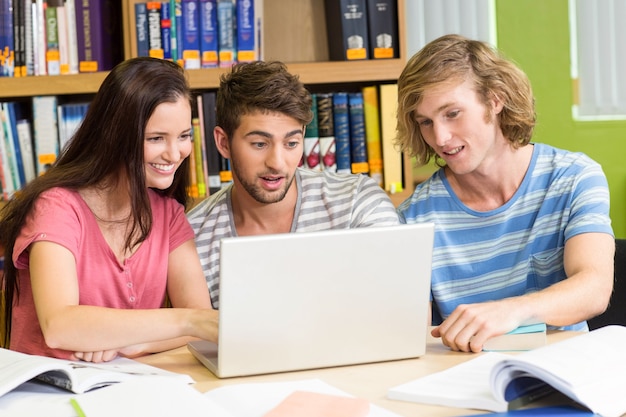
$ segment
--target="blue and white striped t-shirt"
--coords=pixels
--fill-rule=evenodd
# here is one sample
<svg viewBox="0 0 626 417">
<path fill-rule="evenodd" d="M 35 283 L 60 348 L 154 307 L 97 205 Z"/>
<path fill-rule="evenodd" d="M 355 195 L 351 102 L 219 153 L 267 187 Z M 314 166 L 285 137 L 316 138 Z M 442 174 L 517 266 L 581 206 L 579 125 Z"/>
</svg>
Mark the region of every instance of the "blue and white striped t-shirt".
<svg viewBox="0 0 626 417">
<path fill-rule="evenodd" d="M 609 213 L 609 192 L 606 178 L 599 164 L 583 154 L 565 151 L 542 144 L 534 144 L 532 160 L 520 187 L 508 202 L 495 210 L 480 212 L 470 209 L 459 200 L 450 186 L 441 168 L 427 181 L 417 186 L 412 196 L 397 207 L 401 221 L 406 223 L 435 222 L 435 228 L 431 294 L 442 319 L 447 318 L 459 304 L 468 304 L 517 296 L 543 289 L 566 278 L 563 261 L 565 241 L 573 236 L 588 232 L 599 232 L 613 235 Z M 587 329 L 586 321 L 563 329 Z"/>
<path fill-rule="evenodd" d="M 395 208 L 388 195 L 374 180 L 365 175 L 339 174 L 328 171 L 316 171 L 298 168 L 295 175 L 298 197 L 290 232 L 310 232 L 334 229 L 344 229 L 366 227 L 399 225 L 399 220 Z M 232 185 L 219 191 L 196 206 L 187 215 L 195 234 L 195 242 L 210 292 L 213 308 L 219 308 L 219 279 L 220 239 L 237 236 L 235 225 L 232 215 L 231 196 Z"/>
</svg>

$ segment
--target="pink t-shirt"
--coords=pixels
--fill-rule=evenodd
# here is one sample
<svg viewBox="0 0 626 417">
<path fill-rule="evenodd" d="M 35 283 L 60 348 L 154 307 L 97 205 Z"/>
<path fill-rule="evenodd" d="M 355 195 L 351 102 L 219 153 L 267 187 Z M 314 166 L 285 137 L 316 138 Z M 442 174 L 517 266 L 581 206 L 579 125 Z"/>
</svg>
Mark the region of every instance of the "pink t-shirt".
<svg viewBox="0 0 626 417">
<path fill-rule="evenodd" d="M 160 308 L 164 301 L 166 292 L 168 257 L 169 253 L 194 236 L 181 205 L 173 199 L 160 196 L 156 192 L 149 190 L 153 219 L 152 231 L 135 253 L 120 264 L 104 238 L 90 209 L 77 192 L 61 188 L 54 188 L 43 193 L 35 204 L 35 215 L 29 217 L 16 242 L 12 258 L 19 271 L 19 301 L 13 308 L 13 316 L 10 349 L 27 353 L 68 359 L 72 352 L 46 347 L 36 314 L 32 296 L 29 269 L 29 244 L 38 241 L 47 241 L 60 244 L 72 252 L 76 261 L 80 304 L 127 309 L 143 309 Z"/>
</svg>

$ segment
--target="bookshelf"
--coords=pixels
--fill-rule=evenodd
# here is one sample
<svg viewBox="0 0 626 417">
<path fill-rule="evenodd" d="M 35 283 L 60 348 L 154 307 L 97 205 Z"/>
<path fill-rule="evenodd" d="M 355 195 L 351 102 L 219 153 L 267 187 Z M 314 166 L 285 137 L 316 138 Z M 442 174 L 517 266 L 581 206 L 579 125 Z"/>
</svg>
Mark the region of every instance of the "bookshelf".
<svg viewBox="0 0 626 417">
<path fill-rule="evenodd" d="M 400 57 L 395 59 L 352 61 L 328 61 L 328 53 L 324 12 L 324 0 L 263 0 L 263 35 L 264 60 L 279 60 L 285 62 L 292 73 L 297 74 L 306 85 L 394 82 L 398 78 L 406 62 L 405 15 L 405 2 L 410 0 L 398 0 L 398 24 L 400 47 Z M 0 99 L 21 98 L 39 95 L 51 95 L 66 96 L 95 93 L 108 72 L 74 74 L 73 75 L 28 77 L 16 78 L 0 78 Z M 134 21 L 135 17 L 134 5 L 145 0 L 122 0 L 123 35 L 125 58 L 136 56 L 137 52 Z M 218 88 L 219 76 L 228 70 L 226 68 L 188 70 L 189 81 L 192 88 L 197 90 Z M 398 204 L 409 196 L 413 187 L 413 176 L 410 159 L 404 156 L 404 169 L 405 189 L 401 192 L 391 195 L 394 204 Z"/>
</svg>

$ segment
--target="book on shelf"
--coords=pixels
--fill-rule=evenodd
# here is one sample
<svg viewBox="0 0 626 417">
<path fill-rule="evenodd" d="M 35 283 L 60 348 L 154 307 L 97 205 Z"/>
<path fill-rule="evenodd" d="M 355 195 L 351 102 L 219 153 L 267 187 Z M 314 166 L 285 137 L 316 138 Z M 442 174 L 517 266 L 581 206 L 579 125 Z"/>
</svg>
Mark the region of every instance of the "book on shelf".
<svg viewBox="0 0 626 417">
<path fill-rule="evenodd" d="M 171 34 L 172 25 L 171 12 L 169 1 L 164 1 L 166 2 L 162 2 L 160 12 L 160 24 L 161 40 L 163 51 L 163 59 L 172 60 L 172 51 L 171 47 L 172 43 Z"/>
<path fill-rule="evenodd" d="M 78 102 L 76 103 L 71 103 L 61 104 L 57 106 L 57 122 L 59 134 L 59 149 L 62 150 L 72 137 L 82 122 L 85 116 L 89 106 L 89 102 Z"/>
<path fill-rule="evenodd" d="M 198 0 L 181 0 L 182 12 L 182 35 L 181 44 L 182 58 L 185 69 L 197 69 L 201 68 L 200 44 L 200 13 Z"/>
<path fill-rule="evenodd" d="M 547 326 L 543 323 L 534 324 L 521 326 L 503 335 L 493 337 L 487 340 L 483 345 L 483 351 L 526 351 L 546 345 L 547 341 Z"/>
<path fill-rule="evenodd" d="M 36 171 L 34 159 L 34 152 L 32 138 L 32 125 L 30 120 L 22 118 L 16 121 L 16 128 L 18 137 L 20 144 L 20 148 L 22 155 L 22 161 L 24 169 L 25 178 L 25 182 L 28 183 L 36 177 Z"/>
<path fill-rule="evenodd" d="M 317 100 L 317 93 L 311 93 L 312 101 L 312 109 L 313 117 L 310 123 L 306 127 L 303 142 L 304 142 L 303 151 L 303 165 L 307 168 L 314 170 L 321 170 L 319 135 L 318 123 Z"/>
<path fill-rule="evenodd" d="M 369 170 L 369 166 L 367 160 L 367 155 L 366 142 L 363 100 L 363 96 L 362 92 L 354 92 L 348 94 L 348 102 L 350 126 L 351 169 L 352 173 L 368 174 Z"/>
<path fill-rule="evenodd" d="M 76 16 L 77 49 L 80 73 L 105 71 L 110 70 L 115 65 L 123 60 L 121 26 L 122 22 L 121 13 L 121 2 L 115 2 L 107 0 L 77 0 L 75 4 Z"/>
<path fill-rule="evenodd" d="M 206 185 L 203 164 L 204 159 L 203 154 L 202 136 L 201 131 L 200 120 L 197 116 L 192 119 L 193 135 L 193 150 L 195 174 L 197 187 L 197 197 L 203 198 L 207 196 L 206 189 Z"/>
<path fill-rule="evenodd" d="M 0 348 L 0 396 L 5 395 L 22 384 L 32 380 L 43 382 L 74 393 L 81 394 L 102 387 L 143 377 L 167 377 L 187 384 L 194 383 L 193 379 L 187 375 L 174 373 L 157 368 L 126 358 L 118 358 L 109 362 L 96 364 L 80 361 L 71 361 L 36 355 L 31 355 L 15 351 Z"/>
<path fill-rule="evenodd" d="M 380 136 L 380 122 L 378 92 L 377 86 L 367 86 L 362 88 L 363 100 L 363 105 L 366 139 L 366 145 L 369 173 L 370 177 L 377 181 L 380 187 L 384 187 L 383 176 L 383 171 L 382 148 Z"/>
<path fill-rule="evenodd" d="M 200 42 L 201 64 L 201 68 L 214 68 L 218 67 L 218 38 L 217 15 L 217 0 L 199 0 L 199 5 L 200 9 L 199 13 L 200 27 Z"/>
<path fill-rule="evenodd" d="M 318 128 L 320 152 L 320 161 L 322 170 L 337 171 L 336 157 L 335 130 L 333 115 L 333 93 L 317 93 Z"/>
<path fill-rule="evenodd" d="M 57 159 L 59 152 L 57 109 L 57 96 L 34 96 L 32 100 L 33 130 L 33 137 L 36 159 L 37 175 L 43 174 Z"/>
<path fill-rule="evenodd" d="M 355 60 L 369 59 L 369 45 L 368 24 L 366 0 L 325 0 L 324 4 L 329 55 L 330 60 L 334 61 Z"/>
<path fill-rule="evenodd" d="M 78 51 L 77 40 L 77 26 L 76 3 L 77 0 L 64 0 L 65 16 L 66 23 L 67 61 L 68 68 L 67 72 L 63 72 L 63 68 L 61 68 L 62 73 L 76 74 L 79 73 Z"/>
<path fill-rule="evenodd" d="M 617 417 L 626 413 L 626 397 L 623 393 L 626 382 L 626 362 L 624 358 L 623 348 L 626 344 L 626 326 L 611 325 L 577 335 L 567 339 L 514 355 L 496 352 L 486 352 L 473 359 L 440 372 L 422 377 L 389 389 L 387 395 L 390 399 L 500 412 L 516 408 L 555 392 L 604 417 Z"/>
<path fill-rule="evenodd" d="M 397 0 L 367 0 L 368 31 L 369 39 L 370 57 L 373 59 L 381 59 L 398 58 L 399 54 L 399 50 L 397 4 Z"/>
<path fill-rule="evenodd" d="M 33 13 L 32 0 L 22 0 L 22 16 L 24 27 L 23 32 L 24 36 L 23 45 L 24 52 L 23 53 L 23 63 L 24 67 L 21 72 L 21 76 L 34 76 L 34 41 L 35 31 L 32 26 L 33 20 Z"/>
<path fill-rule="evenodd" d="M 34 55 L 34 67 L 35 75 L 47 75 L 46 58 L 46 49 L 47 45 L 46 40 L 45 10 L 44 6 L 45 2 L 44 0 L 35 0 L 33 7 L 34 10 L 32 14 L 34 32 L 34 42 L 33 44 L 35 48 Z"/>
<path fill-rule="evenodd" d="M 14 128 L 11 122 L 8 107 L 8 103 L 1 103 L 0 108 L 0 128 L 2 132 L 3 143 L 0 146 L 0 151 L 3 155 L 3 163 L 5 179 L 10 194 L 20 189 L 24 183 L 24 173 L 21 158 L 21 154 L 18 141 L 14 134 Z"/>
<path fill-rule="evenodd" d="M 219 67 L 226 68 L 230 67 L 235 64 L 237 59 L 236 30 L 235 26 L 236 22 L 236 7 L 232 0 L 217 0 L 218 41 L 218 55 Z"/>
<path fill-rule="evenodd" d="M 149 56 L 149 29 L 148 20 L 147 3 L 140 2 L 134 4 L 135 12 L 135 36 L 137 47 L 137 56 Z"/>
<path fill-rule="evenodd" d="M 48 75 L 60 75 L 60 55 L 59 36 L 57 12 L 59 5 L 62 5 L 62 0 L 47 0 L 44 12 L 46 23 L 46 66 Z"/>
<path fill-rule="evenodd" d="M 13 0 L 12 4 L 13 12 L 12 18 L 13 30 L 13 69 L 14 77 L 26 76 L 25 59 L 25 25 L 24 4 L 23 0 Z M 0 49 L 3 49 L 2 41 L 0 40 Z M 3 35 L 0 34 L 0 38 L 1 40 Z M 8 35 L 10 40 L 11 35 Z M 5 26 L 5 32 L 7 29 Z"/>
<path fill-rule="evenodd" d="M 14 26 L 11 3 L 6 0 L 0 1 L 0 76 L 6 76 L 10 77 L 14 76 L 15 65 L 15 45 Z"/>
<path fill-rule="evenodd" d="M 198 139 L 200 142 L 199 150 L 201 167 L 200 167 L 203 185 L 204 196 L 209 196 L 209 184 L 208 173 L 206 141 L 204 126 L 203 102 L 201 95 L 196 95 L 196 111 L 198 122 L 198 126 L 193 125 L 194 131 L 194 141 L 196 140 L 195 135 L 197 129 Z"/>
<path fill-rule="evenodd" d="M 223 188 L 231 184 L 233 180 L 231 167 L 230 160 L 226 158 L 220 154 L 220 187 Z"/>
<path fill-rule="evenodd" d="M 397 120 L 396 118 L 398 94 L 398 84 L 381 84 L 379 87 L 379 105 L 381 134 L 383 181 L 385 191 L 392 194 L 403 191 L 403 164 L 401 152 L 397 149 L 395 144 Z"/>
<path fill-rule="evenodd" d="M 192 198 L 199 198 L 198 189 L 198 181 L 197 176 L 196 165 L 195 144 L 193 143 L 195 139 L 195 132 L 192 131 L 192 144 L 191 151 L 188 157 L 189 162 L 188 167 L 190 180 L 189 185 L 187 192 L 188 196 Z M 195 124 L 199 124 L 198 119 L 194 117 L 192 120 L 192 128 Z"/>
<path fill-rule="evenodd" d="M 218 150 L 215 142 L 214 131 L 216 124 L 216 93 L 213 91 L 202 92 L 198 97 L 198 112 L 202 114 L 202 118 L 203 122 L 201 126 L 204 132 L 205 150 L 205 156 L 207 167 L 207 191 L 209 195 L 218 191 L 221 187 L 220 171 L 221 167 L 221 156 Z"/>
<path fill-rule="evenodd" d="M 2 197 L 6 200 L 10 199 L 18 188 L 18 186 L 15 182 L 15 178 L 11 168 L 12 161 L 10 161 L 7 146 L 7 140 L 2 121 L 0 119 L 0 177 L 2 188 Z"/>
<path fill-rule="evenodd" d="M 236 40 L 237 50 L 237 62 L 249 62 L 262 60 L 262 48 L 260 43 L 262 38 L 262 30 L 263 0 L 240 0 L 236 2 L 236 28 L 237 36 Z"/>
<path fill-rule="evenodd" d="M 148 56 L 163 59 L 164 55 L 161 30 L 161 8 L 162 4 L 159 2 L 147 2 L 146 5 L 148 32 Z"/>
<path fill-rule="evenodd" d="M 335 141 L 336 168 L 336 172 L 341 173 L 351 173 L 351 155 L 350 132 L 350 124 L 348 104 L 348 94 L 345 92 L 335 92 L 332 97 L 333 109 L 333 121 Z"/>
</svg>

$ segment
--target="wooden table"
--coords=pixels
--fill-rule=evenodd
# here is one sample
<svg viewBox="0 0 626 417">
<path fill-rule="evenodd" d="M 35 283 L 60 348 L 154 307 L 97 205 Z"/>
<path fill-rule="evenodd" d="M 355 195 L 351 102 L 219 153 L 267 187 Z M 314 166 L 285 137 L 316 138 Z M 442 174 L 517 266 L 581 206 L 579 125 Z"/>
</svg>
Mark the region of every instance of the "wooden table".
<svg viewBox="0 0 626 417">
<path fill-rule="evenodd" d="M 140 361 L 170 371 L 188 374 L 197 382 L 195 386 L 201 393 L 215 388 L 231 384 L 261 382 L 294 381 L 305 379 L 316 378 L 352 395 L 368 399 L 372 403 L 404 416 L 430 416 L 434 417 L 455 416 L 466 414 L 480 414 L 485 412 L 414 403 L 386 399 L 386 393 L 389 388 L 429 374 L 443 370 L 473 358 L 476 354 L 453 352 L 443 345 L 440 340 L 428 336 L 426 353 L 422 358 L 387 362 L 302 371 L 246 377 L 220 379 L 216 377 L 193 357 L 185 346 L 171 351 L 155 354 L 138 359 Z M 547 340 L 551 343 L 573 336 L 575 332 L 549 332 Z"/>
</svg>

